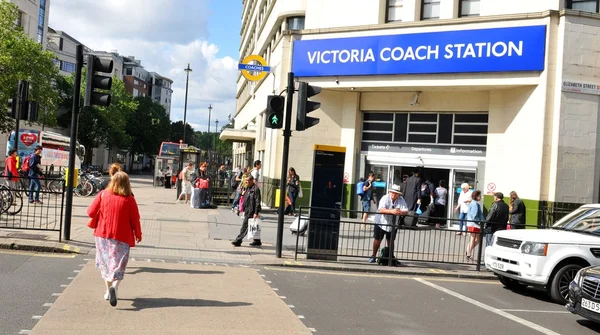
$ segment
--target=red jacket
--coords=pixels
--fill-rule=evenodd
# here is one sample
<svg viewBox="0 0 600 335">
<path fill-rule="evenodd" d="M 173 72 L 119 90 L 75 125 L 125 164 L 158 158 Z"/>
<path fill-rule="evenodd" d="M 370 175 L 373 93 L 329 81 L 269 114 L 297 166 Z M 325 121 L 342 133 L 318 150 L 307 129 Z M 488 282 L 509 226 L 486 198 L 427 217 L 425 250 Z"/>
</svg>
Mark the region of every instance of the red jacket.
<svg viewBox="0 0 600 335">
<path fill-rule="evenodd" d="M 5 171 L 5 176 L 10 177 L 12 177 L 10 179 L 11 181 L 15 181 L 19 180 L 19 173 L 17 169 L 17 164 L 16 157 L 8 156 L 5 161 L 6 166 Z"/>
<path fill-rule="evenodd" d="M 91 218 L 100 213 L 97 227 L 94 231 L 94 236 L 108 238 L 127 243 L 131 246 L 135 246 L 135 238 L 141 239 L 142 235 L 139 210 L 134 196 L 124 196 L 116 195 L 109 191 L 101 191 L 95 198 L 87 211 L 88 216 Z"/>
</svg>

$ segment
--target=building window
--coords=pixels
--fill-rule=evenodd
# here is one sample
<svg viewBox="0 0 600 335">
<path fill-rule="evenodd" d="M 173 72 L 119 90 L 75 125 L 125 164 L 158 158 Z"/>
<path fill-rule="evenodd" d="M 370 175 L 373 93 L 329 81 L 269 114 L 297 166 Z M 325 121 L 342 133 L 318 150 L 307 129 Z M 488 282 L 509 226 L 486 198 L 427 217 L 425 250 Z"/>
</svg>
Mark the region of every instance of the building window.
<svg viewBox="0 0 600 335">
<path fill-rule="evenodd" d="M 61 66 L 61 61 L 58 59 L 53 59 L 53 63 L 58 67 L 60 68 Z"/>
<path fill-rule="evenodd" d="M 63 71 L 71 73 L 75 72 L 75 65 L 76 64 L 64 61 L 63 61 L 62 60 L 60 69 Z"/>
<path fill-rule="evenodd" d="M 571 9 L 576 10 L 588 12 L 600 12 L 600 1 L 598 0 L 567 0 L 566 5 L 567 9 Z"/>
<path fill-rule="evenodd" d="M 63 49 L 64 43 L 64 39 L 61 37 L 60 36 L 59 43 L 59 50 L 62 51 Z"/>
<path fill-rule="evenodd" d="M 287 24 L 288 30 L 303 30 L 305 26 L 305 17 L 303 16 L 299 16 L 297 17 L 291 17 L 287 18 Z"/>
<path fill-rule="evenodd" d="M 440 15 L 440 1 L 442 0 L 422 0 L 422 7 L 421 18 L 422 20 L 435 19 L 439 19 Z"/>
<path fill-rule="evenodd" d="M 387 0 L 387 22 L 401 22 L 402 20 L 402 16 L 403 0 Z"/>
<path fill-rule="evenodd" d="M 20 11 L 19 10 L 18 15 L 16 22 L 15 22 L 17 26 L 22 27 L 23 27 L 23 17 L 24 13 Z"/>
<path fill-rule="evenodd" d="M 460 17 L 477 16 L 481 15 L 480 14 L 480 0 L 461 0 L 460 3 Z"/>
<path fill-rule="evenodd" d="M 43 39 L 43 31 L 42 29 L 38 29 L 37 37 L 37 41 L 38 43 L 42 43 Z"/>
<path fill-rule="evenodd" d="M 139 92 L 137 88 L 134 88 L 133 91 L 133 97 L 137 97 L 139 96 Z"/>
</svg>

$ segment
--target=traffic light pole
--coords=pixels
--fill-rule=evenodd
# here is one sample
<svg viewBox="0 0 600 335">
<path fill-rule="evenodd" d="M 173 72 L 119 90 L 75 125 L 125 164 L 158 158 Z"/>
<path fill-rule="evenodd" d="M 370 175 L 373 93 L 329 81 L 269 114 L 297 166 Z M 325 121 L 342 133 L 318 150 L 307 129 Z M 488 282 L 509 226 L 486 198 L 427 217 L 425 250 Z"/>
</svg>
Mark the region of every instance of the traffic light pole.
<svg viewBox="0 0 600 335">
<path fill-rule="evenodd" d="M 27 105 L 29 85 L 27 81 L 23 80 L 19 80 L 18 85 L 18 89 L 16 103 L 15 128 L 14 149 L 17 149 L 17 155 L 19 158 L 19 162 L 21 165 L 22 161 L 18 152 L 18 144 L 20 125 L 20 120 L 24 113 L 23 110 Z"/>
<path fill-rule="evenodd" d="M 281 259 L 282 253 L 282 248 L 284 224 L 286 197 L 287 175 L 289 150 L 291 131 L 291 124 L 293 101 L 295 88 L 294 81 L 294 73 L 289 71 L 288 76 L 285 117 L 285 123 L 283 133 L 284 137 L 283 150 L 280 193 L 277 231 L 276 250 L 276 257 Z"/>
<path fill-rule="evenodd" d="M 75 178 L 74 176 L 75 170 L 76 145 L 78 126 L 78 118 L 80 105 L 81 89 L 81 83 L 83 63 L 83 47 L 80 43 L 76 48 L 76 70 L 74 84 L 71 130 L 70 143 L 70 150 L 68 168 L 68 177 L 66 190 L 65 211 L 65 218 L 63 230 L 63 239 L 67 241 L 70 240 L 71 227 L 72 211 L 73 191 Z"/>
</svg>

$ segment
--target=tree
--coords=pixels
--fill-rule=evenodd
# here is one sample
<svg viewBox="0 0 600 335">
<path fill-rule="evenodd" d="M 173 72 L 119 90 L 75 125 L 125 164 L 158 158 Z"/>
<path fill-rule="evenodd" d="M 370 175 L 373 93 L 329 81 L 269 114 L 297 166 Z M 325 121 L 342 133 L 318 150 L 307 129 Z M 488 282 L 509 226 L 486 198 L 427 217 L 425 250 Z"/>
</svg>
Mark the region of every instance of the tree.
<svg viewBox="0 0 600 335">
<path fill-rule="evenodd" d="M 171 130 L 169 140 L 170 142 L 179 143 L 183 136 L 183 121 L 179 121 L 171 123 Z M 185 143 L 190 145 L 197 146 L 197 142 L 195 136 L 195 132 L 193 128 L 188 123 L 186 126 L 186 138 L 184 142 Z"/>
<path fill-rule="evenodd" d="M 58 68 L 53 61 L 55 56 L 52 52 L 43 50 L 42 45 L 29 38 L 17 23 L 20 14 L 17 6 L 7 1 L 0 1 L 0 104 L 5 107 L 7 100 L 13 98 L 17 93 L 18 80 L 26 80 L 30 82 L 30 100 L 39 102 L 40 108 L 38 122 L 50 126 L 57 124 L 55 114 L 59 100 L 55 85 L 56 80 L 59 76 Z M 4 113 L 0 113 L 0 131 L 9 132 L 13 127 L 14 121 Z"/>
<path fill-rule="evenodd" d="M 166 141 L 171 133 L 171 126 L 169 118 L 164 107 L 147 96 L 145 97 L 138 97 L 134 99 L 138 104 L 136 110 L 128 117 L 126 129 L 128 135 L 132 138 L 129 149 L 132 157 L 136 154 L 143 154 L 156 155 L 159 151 L 161 142 Z"/>
<path fill-rule="evenodd" d="M 87 164 L 91 163 L 92 155 L 91 149 L 103 144 L 110 148 L 129 148 L 132 138 L 128 135 L 126 127 L 129 116 L 136 111 L 138 104 L 126 90 L 124 82 L 115 77 L 110 92 L 112 99 L 109 107 L 86 107 L 81 109 L 78 122 L 78 141 L 86 147 L 86 155 L 84 162 Z M 62 126 L 69 127 L 71 122 L 71 111 L 68 104 L 72 102 L 73 89 L 72 88 L 72 79 L 67 78 L 64 82 L 59 81 L 61 89 L 59 94 L 64 95 L 62 106 L 67 109 L 67 112 L 59 116 L 58 123 Z M 81 93 L 85 92 L 85 70 L 83 76 Z"/>
</svg>

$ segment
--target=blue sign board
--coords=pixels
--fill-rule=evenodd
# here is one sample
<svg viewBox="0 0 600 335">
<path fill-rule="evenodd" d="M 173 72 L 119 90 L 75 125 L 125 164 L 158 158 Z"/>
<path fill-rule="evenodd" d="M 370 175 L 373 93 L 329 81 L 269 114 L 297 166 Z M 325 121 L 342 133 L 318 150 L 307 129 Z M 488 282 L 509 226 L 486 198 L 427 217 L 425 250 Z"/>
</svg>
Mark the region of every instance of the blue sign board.
<svg viewBox="0 0 600 335">
<path fill-rule="evenodd" d="M 544 70 L 546 35 L 546 26 L 532 26 L 450 31 L 407 34 L 294 41 L 292 70 L 297 77 L 389 75 L 411 74 L 460 73 L 522 71 L 540 71 Z"/>
<path fill-rule="evenodd" d="M 256 65 L 250 64 L 239 64 L 238 67 L 239 70 L 255 71 L 260 72 L 270 72 L 271 70 L 269 66 Z"/>
</svg>

